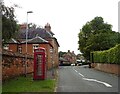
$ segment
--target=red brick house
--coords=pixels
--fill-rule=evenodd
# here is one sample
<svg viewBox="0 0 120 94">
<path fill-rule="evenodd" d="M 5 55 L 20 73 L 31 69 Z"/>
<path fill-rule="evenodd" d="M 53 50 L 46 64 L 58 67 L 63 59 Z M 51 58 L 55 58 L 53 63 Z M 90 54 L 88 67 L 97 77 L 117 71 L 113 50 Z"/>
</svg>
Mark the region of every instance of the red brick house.
<svg viewBox="0 0 120 94">
<path fill-rule="evenodd" d="M 53 66 L 55 67 L 59 65 L 58 60 L 58 50 L 59 44 L 56 38 L 52 36 L 55 34 L 51 31 L 51 27 L 50 24 L 46 24 L 44 30 L 43 28 L 39 28 L 33 29 L 32 28 L 28 30 L 28 34 L 27 47 L 27 54 L 33 55 L 34 51 L 34 49 L 38 48 L 39 47 L 44 47 L 46 49 L 47 63 L 47 69 L 49 69 L 53 67 Z M 6 49 L 10 50 L 14 52 L 17 52 L 25 54 L 26 52 L 26 37 L 25 33 L 26 35 L 26 30 L 25 28 L 21 28 L 20 32 L 19 30 L 19 35 L 16 37 L 19 39 L 14 39 L 12 38 L 7 44 L 5 48 Z"/>
<path fill-rule="evenodd" d="M 69 62 L 71 64 L 77 63 L 76 62 L 76 56 L 73 50 L 71 53 L 69 49 L 67 53 L 63 55 L 63 58 Z"/>
</svg>

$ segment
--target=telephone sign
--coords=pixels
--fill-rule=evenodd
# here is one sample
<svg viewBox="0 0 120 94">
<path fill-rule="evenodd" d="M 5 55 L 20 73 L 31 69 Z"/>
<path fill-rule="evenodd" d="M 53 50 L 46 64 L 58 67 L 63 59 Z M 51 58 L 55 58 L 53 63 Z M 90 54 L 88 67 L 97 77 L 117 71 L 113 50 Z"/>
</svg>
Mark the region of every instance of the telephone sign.
<svg viewBox="0 0 120 94">
<path fill-rule="evenodd" d="M 40 80 L 38 79 L 44 80 L 46 76 L 46 60 L 44 59 L 46 59 L 45 55 L 46 57 L 45 52 L 45 48 L 40 47 L 40 48 L 34 50 L 34 75 L 33 79 L 36 80 Z"/>
</svg>

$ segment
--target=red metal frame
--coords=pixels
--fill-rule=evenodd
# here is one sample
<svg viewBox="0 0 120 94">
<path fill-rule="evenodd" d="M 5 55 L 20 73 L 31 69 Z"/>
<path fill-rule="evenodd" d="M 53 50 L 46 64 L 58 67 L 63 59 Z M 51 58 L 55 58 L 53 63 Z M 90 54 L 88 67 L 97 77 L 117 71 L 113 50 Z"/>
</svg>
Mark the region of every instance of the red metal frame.
<svg viewBox="0 0 120 94">
<path fill-rule="evenodd" d="M 40 48 L 42 47 L 39 48 L 34 50 L 34 73 L 33 77 L 34 75 L 33 79 L 36 80 L 40 79 L 43 80 L 46 78 L 46 57 L 44 56 L 46 56 L 45 52 L 45 48 Z M 38 57 L 39 57 L 39 58 L 38 59 Z"/>
</svg>

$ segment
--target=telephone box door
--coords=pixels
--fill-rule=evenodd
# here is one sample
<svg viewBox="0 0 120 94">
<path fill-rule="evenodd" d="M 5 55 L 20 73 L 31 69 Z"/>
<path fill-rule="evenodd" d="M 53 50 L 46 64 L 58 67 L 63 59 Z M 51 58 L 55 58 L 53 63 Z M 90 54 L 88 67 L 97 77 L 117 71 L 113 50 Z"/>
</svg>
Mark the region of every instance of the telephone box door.
<svg viewBox="0 0 120 94">
<path fill-rule="evenodd" d="M 34 56 L 34 80 L 38 80 L 39 79 L 44 80 L 45 78 L 45 72 L 46 74 L 45 70 L 46 72 L 45 65 L 45 50 L 43 49 L 35 49 Z"/>
</svg>

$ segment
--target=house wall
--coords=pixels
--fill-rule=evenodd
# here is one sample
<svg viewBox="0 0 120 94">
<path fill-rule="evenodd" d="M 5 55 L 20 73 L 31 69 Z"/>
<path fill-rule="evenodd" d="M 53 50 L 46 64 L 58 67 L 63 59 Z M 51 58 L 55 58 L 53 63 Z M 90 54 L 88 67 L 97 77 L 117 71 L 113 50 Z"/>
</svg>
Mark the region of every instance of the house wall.
<svg viewBox="0 0 120 94">
<path fill-rule="evenodd" d="M 18 52 L 18 47 L 21 46 L 22 48 L 22 53 L 25 54 L 26 52 L 26 44 L 20 44 L 22 45 L 14 44 L 9 44 L 9 50 L 13 52 Z M 33 48 L 32 44 L 27 44 L 27 53 L 32 55 L 33 53 Z"/>
<path fill-rule="evenodd" d="M 69 49 L 67 53 L 63 55 L 64 58 L 69 61 L 70 65 L 72 63 L 76 63 L 76 56 L 73 51 L 72 54 Z"/>
<path fill-rule="evenodd" d="M 51 62 L 51 58 L 49 57 L 51 57 L 50 52 L 50 45 L 48 44 L 39 44 L 39 47 L 42 47 L 46 49 L 46 60 L 47 66 L 46 64 L 47 68 L 48 69 L 52 68 Z M 34 54 L 33 51 L 33 44 L 28 44 L 28 54 L 33 55 Z M 25 44 L 22 44 L 22 53 L 25 53 L 26 52 L 26 48 Z"/>
<path fill-rule="evenodd" d="M 47 69 L 51 69 L 52 67 L 52 63 L 53 59 L 52 61 L 50 50 L 51 46 L 48 44 L 41 44 L 38 46 L 45 48 L 46 50 L 46 57 Z"/>
<path fill-rule="evenodd" d="M 31 44 L 27 44 L 27 52 L 28 54 L 33 55 L 33 45 Z M 25 54 L 26 52 L 26 44 L 22 44 L 22 53 Z"/>
<path fill-rule="evenodd" d="M 18 49 L 17 44 L 9 44 L 9 50 L 15 52 L 17 52 L 17 47 Z"/>
<path fill-rule="evenodd" d="M 58 67 L 59 63 L 59 59 L 58 50 L 58 46 L 55 40 L 56 39 L 49 39 L 51 40 L 47 40 L 52 44 L 53 48 L 53 53 L 52 51 L 53 60 L 53 65 L 54 67 Z"/>
<path fill-rule="evenodd" d="M 54 58 L 55 62 L 55 63 L 56 68 L 59 64 L 59 57 L 58 50 L 58 46 L 55 42 L 54 44 L 55 54 L 55 60 Z M 55 40 L 54 39 L 54 41 L 55 41 Z"/>
</svg>

